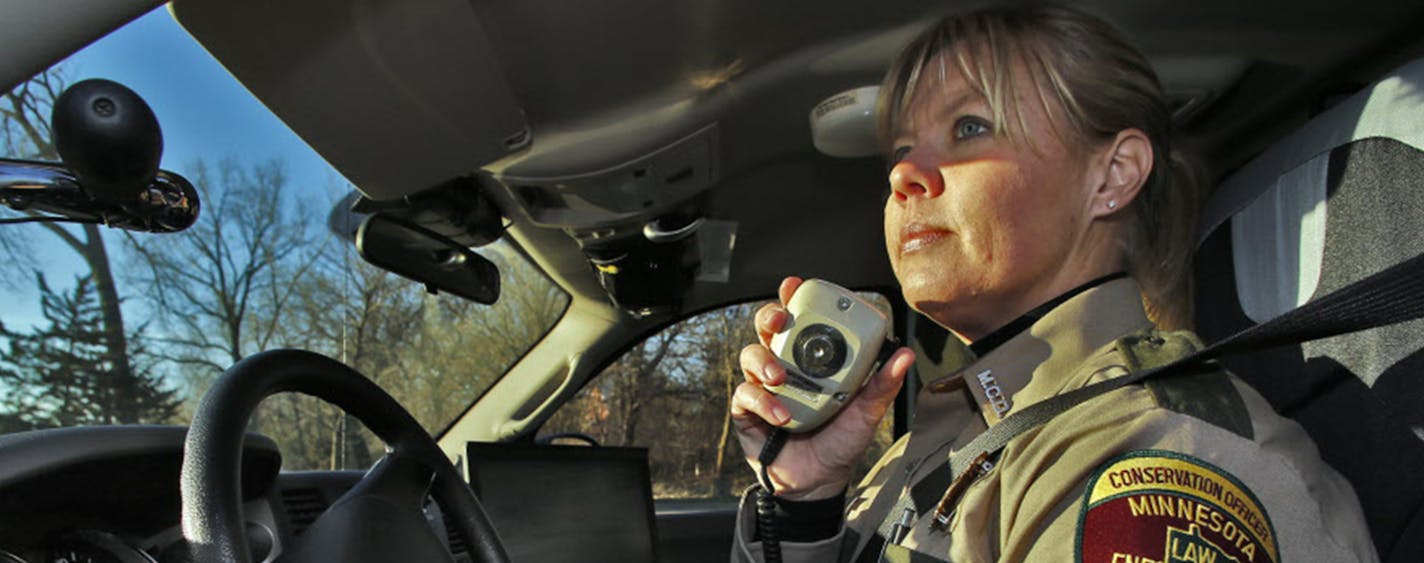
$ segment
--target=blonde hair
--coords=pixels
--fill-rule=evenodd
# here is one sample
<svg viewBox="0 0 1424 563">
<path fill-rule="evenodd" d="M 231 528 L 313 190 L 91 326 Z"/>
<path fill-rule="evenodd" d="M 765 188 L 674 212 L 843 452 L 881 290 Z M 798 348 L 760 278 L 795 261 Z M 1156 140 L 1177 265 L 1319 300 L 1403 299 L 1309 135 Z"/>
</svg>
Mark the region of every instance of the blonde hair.
<svg viewBox="0 0 1424 563">
<path fill-rule="evenodd" d="M 1158 80 L 1147 60 L 1112 25 L 1079 10 L 1050 5 L 993 7 L 945 18 L 918 35 L 895 59 L 882 84 L 878 111 L 879 131 L 888 153 L 921 78 L 929 71 L 943 81 L 946 61 L 954 63 L 970 87 L 985 99 L 995 126 L 994 134 L 1025 142 L 1026 122 L 1012 102 L 1018 91 L 1012 64 L 1019 63 L 1053 127 L 1065 144 L 1089 147 L 1112 139 L 1121 131 L 1134 127 L 1146 133 L 1153 147 L 1153 170 L 1128 209 L 1128 225 L 1122 242 L 1127 270 L 1140 283 L 1147 312 L 1158 326 L 1168 330 L 1191 327 L 1191 240 L 1201 199 L 1202 177 L 1199 166 L 1171 147 L 1171 113 Z"/>
</svg>

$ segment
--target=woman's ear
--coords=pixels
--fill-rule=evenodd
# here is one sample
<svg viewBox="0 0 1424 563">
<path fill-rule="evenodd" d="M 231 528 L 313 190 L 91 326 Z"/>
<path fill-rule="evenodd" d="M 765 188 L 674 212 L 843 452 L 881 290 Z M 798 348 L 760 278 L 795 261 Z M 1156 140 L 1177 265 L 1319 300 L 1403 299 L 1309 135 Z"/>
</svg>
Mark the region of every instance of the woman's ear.
<svg viewBox="0 0 1424 563">
<path fill-rule="evenodd" d="M 1091 196 L 1090 204 L 1094 218 L 1111 216 L 1128 207 L 1139 193 L 1151 173 L 1154 157 L 1152 145 L 1147 135 L 1139 129 L 1130 128 L 1119 132 L 1111 142 L 1106 145 L 1106 151 L 1100 154 L 1104 173 L 1099 176 L 1101 180 Z"/>
</svg>

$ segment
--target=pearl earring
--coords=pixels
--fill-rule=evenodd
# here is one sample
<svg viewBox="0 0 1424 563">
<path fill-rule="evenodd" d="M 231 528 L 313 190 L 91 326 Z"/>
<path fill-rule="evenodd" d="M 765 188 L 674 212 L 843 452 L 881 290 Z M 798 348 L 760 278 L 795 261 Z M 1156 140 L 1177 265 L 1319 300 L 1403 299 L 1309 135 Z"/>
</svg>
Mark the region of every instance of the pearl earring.
<svg viewBox="0 0 1424 563">
<path fill-rule="evenodd" d="M 1107 205 L 1109 209 L 1115 209 L 1116 205 L 1117 205 L 1115 200 L 1110 200 Z"/>
</svg>

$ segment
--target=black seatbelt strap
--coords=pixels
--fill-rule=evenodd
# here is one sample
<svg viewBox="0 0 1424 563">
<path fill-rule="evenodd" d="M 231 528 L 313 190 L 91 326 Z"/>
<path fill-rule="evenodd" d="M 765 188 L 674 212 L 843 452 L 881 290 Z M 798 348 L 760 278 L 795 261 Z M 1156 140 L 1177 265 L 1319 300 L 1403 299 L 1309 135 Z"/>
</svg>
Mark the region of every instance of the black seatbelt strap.
<svg viewBox="0 0 1424 563">
<path fill-rule="evenodd" d="M 1248 328 L 1176 362 L 1094 384 L 1042 401 L 1010 415 L 950 455 L 948 465 L 954 478 L 951 487 L 936 509 L 934 526 L 942 528 L 948 523 L 959 495 L 970 481 L 988 471 L 1004 447 L 1017 436 L 1041 425 L 1078 404 L 1121 387 L 1165 374 L 1203 367 L 1206 363 L 1223 356 L 1299 343 L 1412 320 L 1424 317 L 1424 255 L 1419 255 L 1344 287 L 1264 323 Z"/>
</svg>

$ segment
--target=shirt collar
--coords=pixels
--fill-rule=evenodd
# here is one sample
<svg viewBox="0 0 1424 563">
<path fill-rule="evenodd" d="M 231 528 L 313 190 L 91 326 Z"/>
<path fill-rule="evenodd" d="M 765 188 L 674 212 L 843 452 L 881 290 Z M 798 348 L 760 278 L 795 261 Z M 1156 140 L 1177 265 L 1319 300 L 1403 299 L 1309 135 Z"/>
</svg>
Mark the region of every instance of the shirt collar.
<svg viewBox="0 0 1424 563">
<path fill-rule="evenodd" d="M 967 366 L 949 375 L 926 383 L 928 392 L 944 392 L 963 388 L 970 392 L 987 424 L 992 425 L 1011 413 L 1061 392 L 1071 372 L 1095 352 L 1125 334 L 1152 326 L 1143 309 L 1138 284 L 1129 278 L 1115 278 L 1081 290 L 1054 306 L 978 359 L 970 361 Z"/>
<path fill-rule="evenodd" d="M 1000 345 L 1028 328 L 1060 305 L 1078 294 L 1108 282 L 1127 277 L 1126 272 L 1118 272 L 1097 278 L 1072 289 L 1022 315 L 1013 321 L 968 345 L 975 358 L 986 356 Z"/>
</svg>

